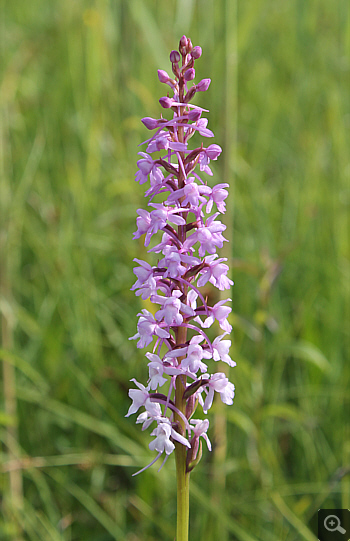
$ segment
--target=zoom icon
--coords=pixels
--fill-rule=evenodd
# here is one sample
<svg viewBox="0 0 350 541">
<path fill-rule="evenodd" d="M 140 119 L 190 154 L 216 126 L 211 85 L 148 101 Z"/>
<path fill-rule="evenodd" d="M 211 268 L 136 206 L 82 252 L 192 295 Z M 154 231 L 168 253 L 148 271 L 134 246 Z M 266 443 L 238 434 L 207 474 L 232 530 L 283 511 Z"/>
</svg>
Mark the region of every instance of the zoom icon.
<svg viewBox="0 0 350 541">
<path fill-rule="evenodd" d="M 320 509 L 318 512 L 318 537 L 319 541 L 348 541 L 350 538 L 350 511 L 347 509 Z"/>
</svg>

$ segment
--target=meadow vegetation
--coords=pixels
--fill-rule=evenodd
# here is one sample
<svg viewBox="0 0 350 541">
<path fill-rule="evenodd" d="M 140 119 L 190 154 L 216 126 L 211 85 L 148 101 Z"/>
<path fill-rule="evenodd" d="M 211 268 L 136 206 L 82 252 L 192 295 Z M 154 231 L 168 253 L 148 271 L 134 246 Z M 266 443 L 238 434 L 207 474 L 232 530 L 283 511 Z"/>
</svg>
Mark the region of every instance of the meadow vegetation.
<svg viewBox="0 0 350 541">
<path fill-rule="evenodd" d="M 146 305 L 131 292 L 133 257 L 149 258 L 141 241 L 132 241 L 137 208 L 144 206 L 143 189 L 134 182 L 138 145 L 149 136 L 139 118 L 160 116 L 158 100 L 165 92 L 157 77 L 157 68 L 169 70 L 168 54 L 184 33 L 204 50 L 197 67 L 197 79 L 211 77 L 211 89 L 194 101 L 209 110 L 209 125 L 224 153 L 213 166 L 215 182 L 230 182 L 231 190 L 227 223 L 231 245 L 223 251 L 232 268 L 233 344 L 231 356 L 238 364 L 229 374 L 237 389 L 233 407 L 214 404 L 210 419 L 213 453 L 206 453 L 191 477 L 190 537 L 192 541 L 315 541 L 314 515 L 320 507 L 350 508 L 349 367 L 349 198 L 349 52 L 350 48 L 349 7 L 346 1 L 215 0 L 35 0 L 1 3 L 0 262 L 1 359 L 2 369 L 0 424 L 0 540 L 5 541 L 173 541 L 175 533 L 175 466 L 171 459 L 159 474 L 154 468 L 135 478 L 130 475 L 154 458 L 148 448 L 149 436 L 124 417 L 131 402 L 127 395 L 130 378 L 147 379 L 145 356 L 128 338 L 136 332 L 137 312 Z"/>
</svg>

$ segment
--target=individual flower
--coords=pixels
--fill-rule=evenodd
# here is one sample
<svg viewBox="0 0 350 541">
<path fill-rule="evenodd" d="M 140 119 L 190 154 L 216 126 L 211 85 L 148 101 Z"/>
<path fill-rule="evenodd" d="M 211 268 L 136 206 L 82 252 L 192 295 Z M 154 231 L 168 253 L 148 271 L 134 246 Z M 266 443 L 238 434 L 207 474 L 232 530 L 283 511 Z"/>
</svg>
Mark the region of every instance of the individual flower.
<svg viewBox="0 0 350 541">
<path fill-rule="evenodd" d="M 147 389 L 140 383 L 138 383 L 133 377 L 133 379 L 129 381 L 134 381 L 134 382 L 139 388 L 139 390 L 131 389 L 129 391 L 129 396 L 133 401 L 130 407 L 126 416 L 127 417 L 136 412 L 137 412 L 140 407 L 145 404 L 145 403 L 149 396 L 149 393 Z"/>
<path fill-rule="evenodd" d="M 211 443 L 207 435 L 207 431 L 209 427 L 209 422 L 207 419 L 203 420 L 191 419 L 190 423 L 192 424 L 190 425 L 195 425 L 193 429 L 194 435 L 194 440 L 199 440 L 200 437 L 203 437 L 207 444 L 208 450 L 211 451 Z"/>
<path fill-rule="evenodd" d="M 227 198 L 228 192 L 225 188 L 230 185 L 223 183 L 217 185 L 213 187 L 210 194 L 210 198 L 207 204 L 206 209 L 207 213 L 211 212 L 214 201 L 220 213 L 225 213 L 226 209 L 225 199 Z"/>
<path fill-rule="evenodd" d="M 231 340 L 223 340 L 223 337 L 227 335 L 227 333 L 225 333 L 215 338 L 212 344 L 213 348 L 213 358 L 215 362 L 220 360 L 228 364 L 233 367 L 237 364 L 232 360 L 229 355 L 229 351 L 231 344 Z"/>
<path fill-rule="evenodd" d="M 223 261 L 227 261 L 227 258 L 221 258 L 217 259 L 217 254 L 212 255 L 205 257 L 205 265 L 201 271 L 201 275 L 198 279 L 197 283 L 198 287 L 202 287 L 209 281 L 220 290 L 229 289 L 233 285 L 233 281 L 227 277 L 227 273 L 229 269 L 228 265 L 224 264 Z"/>
<path fill-rule="evenodd" d="M 203 410 L 205 414 L 210 408 L 212 404 L 214 395 L 214 391 L 219 392 L 222 402 L 229 405 L 233 404 L 234 392 L 235 388 L 233 384 L 229 382 L 228 378 L 226 377 L 224 373 L 216 373 L 211 376 L 209 381 L 206 387 L 207 393 L 205 401 L 204 400 Z"/>
<path fill-rule="evenodd" d="M 151 413 L 147 408 L 143 413 L 139 414 L 136 420 L 136 424 L 142 424 L 142 430 L 144 430 L 148 428 L 152 423 L 152 422 L 156 421 L 161 418 L 162 414 L 161 408 L 159 404 L 157 403 L 152 403 L 152 408 Z M 145 407 L 149 406 L 148 405 L 148 402 L 147 401 Z"/>
<path fill-rule="evenodd" d="M 137 347 L 141 348 L 145 347 L 151 343 L 153 339 L 153 336 L 157 336 L 160 338 L 169 338 L 170 336 L 169 332 L 163 328 L 163 326 L 156 321 L 154 317 L 147 309 L 143 309 L 139 315 L 140 317 L 137 326 L 138 332 L 129 340 L 138 339 Z"/>
<path fill-rule="evenodd" d="M 208 328 L 213 324 L 214 320 L 218 321 L 221 328 L 228 333 L 230 333 L 233 327 L 228 323 L 227 316 L 231 313 L 232 309 L 230 307 L 224 306 L 226 302 L 232 301 L 230 299 L 226 299 L 221 301 L 220 301 L 213 306 L 208 308 L 209 314 L 210 314 L 208 318 L 202 324 L 203 328 Z"/>
<path fill-rule="evenodd" d="M 146 353 L 146 357 L 151 361 L 148 363 L 149 371 L 149 385 L 151 389 L 155 390 L 159 385 L 160 387 L 168 380 L 163 377 L 164 369 L 163 363 L 159 356 L 155 354 L 150 353 Z"/>
<path fill-rule="evenodd" d="M 172 140 L 171 135 L 165 130 L 160 131 L 149 143 L 147 148 L 147 152 L 153 152 L 171 149 L 180 152 L 186 151 L 187 147 L 187 144 L 178 142 Z"/>
<path fill-rule="evenodd" d="M 213 175 L 213 174 L 209 166 L 210 160 L 217 160 L 218 157 L 222 151 L 221 147 L 218 145 L 212 144 L 207 148 L 202 151 L 199 156 L 199 160 L 200 170 L 205 172 L 211 176 Z"/>
<path fill-rule="evenodd" d="M 198 207 L 201 203 L 206 202 L 206 198 L 202 194 L 208 194 L 212 191 L 209 187 L 205 186 L 200 186 L 194 182 L 195 177 L 191 176 L 193 177 L 188 177 L 186 184 L 183 188 L 179 189 L 168 196 L 168 202 L 171 203 L 178 200 L 182 199 L 182 205 L 188 204 L 192 207 Z"/>
<path fill-rule="evenodd" d="M 223 244 L 226 240 L 221 233 L 226 229 L 226 226 L 219 221 L 214 219 L 219 215 L 215 214 L 207 219 L 206 223 L 197 229 L 184 243 L 186 248 L 192 246 L 198 242 L 199 244 L 198 253 L 200 257 L 204 256 L 206 251 L 210 254 L 216 253 L 217 247 L 222 248 Z"/>
<path fill-rule="evenodd" d="M 200 370 L 202 372 L 206 372 L 208 366 L 202 362 L 202 358 L 210 358 L 210 353 L 204 350 L 200 345 L 203 340 L 203 336 L 194 336 L 190 341 L 186 351 L 186 356 L 181 362 L 181 367 L 187 369 L 191 372 L 195 374 Z"/>
<path fill-rule="evenodd" d="M 171 426 L 170 422 L 165 419 L 160 422 L 156 428 L 151 432 L 151 436 L 155 436 L 155 438 L 149 445 L 150 450 L 155 450 L 161 453 L 165 452 L 167 455 L 171 454 L 175 447 L 174 443 L 170 439 L 170 438 L 174 439 L 179 442 L 188 447 L 190 447 L 188 440 L 175 431 Z"/>
<path fill-rule="evenodd" d="M 175 325 L 181 325 L 185 316 L 193 316 L 194 312 L 192 308 L 180 301 L 181 292 L 177 291 L 173 291 L 171 297 L 165 297 L 157 295 L 153 296 L 151 300 L 162 305 L 162 308 L 156 312 L 155 317 L 158 321 L 164 320 L 168 326 Z"/>
<path fill-rule="evenodd" d="M 135 180 L 141 184 L 143 184 L 148 181 L 148 176 L 150 176 L 151 182 L 153 184 L 157 184 L 161 183 L 164 178 L 164 176 L 161 170 L 151 157 L 146 153 L 141 152 L 138 154 L 144 157 L 136 162 L 139 169 L 135 176 Z"/>
</svg>

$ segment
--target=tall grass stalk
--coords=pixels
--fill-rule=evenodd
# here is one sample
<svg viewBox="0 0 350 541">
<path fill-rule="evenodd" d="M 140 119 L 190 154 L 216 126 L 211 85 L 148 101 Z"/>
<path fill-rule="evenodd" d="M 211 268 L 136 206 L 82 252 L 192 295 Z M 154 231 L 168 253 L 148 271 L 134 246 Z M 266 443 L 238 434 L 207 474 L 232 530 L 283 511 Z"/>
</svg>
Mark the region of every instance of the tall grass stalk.
<svg viewBox="0 0 350 541">
<path fill-rule="evenodd" d="M 18 459 L 20 454 L 18 427 L 18 420 L 16 386 L 16 370 L 14 364 L 10 362 L 7 356 L 12 353 L 14 346 L 14 331 L 15 319 L 12 294 L 12 285 L 11 281 L 13 272 L 11 265 L 11 233 L 12 228 L 11 215 L 13 205 L 12 196 L 14 191 L 10 178 L 11 165 L 8 161 L 9 142 L 8 110 L 5 101 L 0 111 L 0 212 L 0 306 L 1 348 L 4 353 L 2 357 L 2 366 L 3 406 L 5 415 L 7 419 L 4 438 L 9 459 Z M 19 510 L 23 507 L 23 483 L 21 470 L 9 471 L 9 485 L 4 495 L 2 503 L 5 516 L 12 513 L 12 509 Z M 4 23 L 2 18 L 1 27 L 1 52 L 4 52 Z M 16 541 L 22 538 L 18 530 L 15 534 Z"/>
<path fill-rule="evenodd" d="M 15 366 L 7 360 L 5 352 L 2 363 L 3 377 L 4 405 L 4 411 L 7 416 L 8 422 L 5 439 L 8 455 L 10 460 L 19 460 L 18 429 L 17 404 L 16 387 L 16 379 Z M 11 323 L 10 290 L 8 278 L 6 270 L 6 257 L 2 262 L 0 269 L 0 294 L 2 298 L 1 331 L 1 343 L 3 350 L 11 352 L 13 347 L 13 332 Z M 22 474 L 21 470 L 9 471 L 9 489 L 7 495 L 3 502 L 4 512 L 11 512 L 12 505 L 17 509 L 23 508 L 23 489 Z M 6 251 L 2 247 L 0 242 L 0 251 L 4 257 Z M 5 303 L 8 303 L 7 307 Z"/>
</svg>

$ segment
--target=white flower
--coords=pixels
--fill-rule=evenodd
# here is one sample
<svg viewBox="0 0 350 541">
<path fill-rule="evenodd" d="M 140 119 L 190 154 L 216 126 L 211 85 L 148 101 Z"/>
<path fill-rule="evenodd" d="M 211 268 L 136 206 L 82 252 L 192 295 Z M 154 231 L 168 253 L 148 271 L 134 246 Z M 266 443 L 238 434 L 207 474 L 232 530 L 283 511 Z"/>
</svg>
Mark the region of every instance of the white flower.
<svg viewBox="0 0 350 541">
<path fill-rule="evenodd" d="M 146 357 L 151 361 L 148 363 L 150 380 L 149 382 L 150 388 L 154 390 L 157 389 L 158 385 L 161 387 L 165 382 L 166 384 L 167 379 L 163 377 L 164 367 L 162 361 L 158 355 L 150 353 L 146 353 Z"/>
<path fill-rule="evenodd" d="M 191 338 L 189 345 L 187 349 L 187 354 L 186 358 L 182 360 L 181 364 L 181 368 L 187 368 L 195 375 L 199 369 L 203 372 L 207 371 L 207 366 L 202 361 L 203 358 L 210 358 L 210 353 L 205 351 L 199 344 L 203 339 L 203 337 L 198 335 Z"/>
<path fill-rule="evenodd" d="M 232 405 L 234 396 L 234 392 L 235 388 L 233 384 L 227 378 L 224 373 L 214 373 L 211 377 L 207 386 L 208 387 L 207 394 L 203 407 L 205 414 L 209 410 L 212 404 L 214 395 L 214 391 L 219 392 L 222 402 L 228 405 Z"/>
<path fill-rule="evenodd" d="M 202 324 L 202 328 L 207 328 L 211 326 L 216 318 L 219 323 L 220 327 L 227 333 L 231 332 L 232 328 L 227 319 L 228 316 L 233 310 L 229 307 L 223 305 L 227 302 L 232 300 L 231 299 L 227 299 L 218 302 L 212 307 L 208 307 L 210 315 Z"/>
<path fill-rule="evenodd" d="M 136 424 L 138 424 L 142 423 L 142 430 L 144 430 L 148 428 L 154 420 L 156 420 L 161 417 L 162 414 L 160 405 L 158 403 L 154 403 L 150 402 L 152 405 L 152 414 L 147 408 L 145 411 L 138 415 L 136 422 Z M 146 402 L 145 406 L 147 407 L 149 405 L 147 401 Z"/>
<path fill-rule="evenodd" d="M 225 333 L 215 338 L 212 344 L 213 346 L 213 358 L 215 362 L 221 360 L 228 364 L 232 367 L 236 366 L 236 362 L 231 359 L 228 353 L 231 345 L 231 340 L 221 340 L 229 333 Z"/>
<path fill-rule="evenodd" d="M 160 453 L 165 452 L 168 456 L 175 449 L 175 445 L 170 441 L 170 437 L 178 441 L 184 445 L 190 448 L 190 444 L 187 439 L 182 436 L 174 430 L 171 426 L 170 421 L 164 418 L 164 422 L 159 422 L 158 426 L 152 431 L 151 436 L 156 436 L 155 440 L 152 441 L 149 445 L 150 450 L 155 450 Z"/>
<path fill-rule="evenodd" d="M 126 418 L 132 414 L 137 412 L 140 407 L 144 405 L 146 401 L 149 397 L 149 388 L 136 381 L 136 379 L 134 378 L 129 381 L 133 381 L 140 390 L 134 389 L 130 389 L 128 394 L 133 401 L 126 415 Z"/>
<path fill-rule="evenodd" d="M 205 440 L 207 444 L 208 450 L 211 451 L 212 447 L 211 448 L 211 443 L 206 433 L 209 427 L 209 420 L 206 419 L 204 420 L 191 419 L 190 423 L 196 425 L 193 429 L 194 433 L 194 436 L 199 439 L 199 437 L 203 437 Z"/>
</svg>

